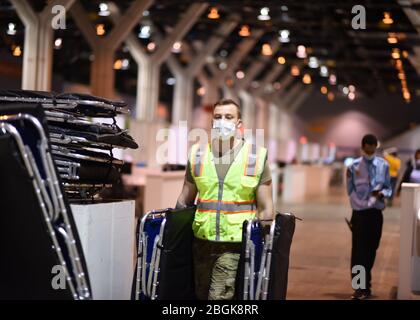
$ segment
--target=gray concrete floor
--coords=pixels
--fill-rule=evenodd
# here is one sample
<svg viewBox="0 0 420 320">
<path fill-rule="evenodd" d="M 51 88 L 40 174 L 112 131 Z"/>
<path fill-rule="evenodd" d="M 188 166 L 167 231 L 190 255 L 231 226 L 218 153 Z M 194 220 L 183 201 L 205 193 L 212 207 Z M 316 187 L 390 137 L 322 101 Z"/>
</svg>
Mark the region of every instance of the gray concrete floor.
<svg viewBox="0 0 420 320">
<path fill-rule="evenodd" d="M 290 204 L 278 203 L 278 210 L 282 212 L 291 212 L 305 221 L 296 221 L 296 228 L 292 245 L 289 273 L 289 283 L 287 299 L 313 299 L 317 300 L 334 299 L 349 299 L 352 292 L 350 274 L 351 235 L 344 218 L 351 218 L 351 209 L 343 189 L 334 189 L 329 196 L 308 199 L 304 204 Z M 400 204 L 396 199 L 394 206 L 384 211 L 384 224 L 381 242 L 377 254 L 372 276 L 373 299 L 395 299 L 398 279 L 399 235 L 399 226 Z"/>
</svg>

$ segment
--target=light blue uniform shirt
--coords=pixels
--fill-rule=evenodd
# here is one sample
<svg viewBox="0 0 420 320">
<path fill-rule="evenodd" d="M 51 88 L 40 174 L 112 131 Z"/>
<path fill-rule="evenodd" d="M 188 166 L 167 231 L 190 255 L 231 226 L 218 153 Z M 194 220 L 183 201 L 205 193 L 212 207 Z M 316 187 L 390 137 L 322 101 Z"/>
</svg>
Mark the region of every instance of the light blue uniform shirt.
<svg viewBox="0 0 420 320">
<path fill-rule="evenodd" d="M 392 194 L 392 189 L 390 181 L 389 166 L 385 159 L 375 156 L 372 160 L 368 160 L 363 157 L 358 158 L 348 167 L 347 176 L 347 191 L 350 198 L 350 203 L 353 210 L 364 210 L 374 208 L 381 210 L 385 209 L 385 204 L 384 199 L 375 199 L 371 198 L 371 193 L 374 191 L 379 191 L 383 194 L 384 198 L 389 198 Z"/>
</svg>

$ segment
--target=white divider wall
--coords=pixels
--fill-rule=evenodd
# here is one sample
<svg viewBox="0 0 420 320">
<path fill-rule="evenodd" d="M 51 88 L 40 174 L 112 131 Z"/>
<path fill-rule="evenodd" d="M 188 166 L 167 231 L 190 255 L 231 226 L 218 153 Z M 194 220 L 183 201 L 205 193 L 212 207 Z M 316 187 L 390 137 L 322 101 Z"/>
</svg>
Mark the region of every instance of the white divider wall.
<svg viewBox="0 0 420 320">
<path fill-rule="evenodd" d="M 398 299 L 414 299 L 414 293 L 420 294 L 420 209 L 420 184 L 404 183 L 402 187 L 402 205 L 400 221 L 400 247 L 399 268 Z"/>
<path fill-rule="evenodd" d="M 130 299 L 133 275 L 133 262 L 134 242 L 135 236 L 134 231 L 135 205 L 135 201 L 122 201 L 118 202 L 83 205 L 73 205 L 71 206 L 78 231 L 81 241 L 87 265 L 92 291 L 93 300 L 126 300 Z"/>
</svg>

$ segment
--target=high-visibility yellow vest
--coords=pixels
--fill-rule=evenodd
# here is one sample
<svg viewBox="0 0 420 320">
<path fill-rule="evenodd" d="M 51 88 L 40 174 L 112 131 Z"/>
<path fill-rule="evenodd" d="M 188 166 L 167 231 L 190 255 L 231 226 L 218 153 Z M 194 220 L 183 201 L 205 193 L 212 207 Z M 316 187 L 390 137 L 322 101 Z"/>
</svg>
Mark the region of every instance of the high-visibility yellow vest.
<svg viewBox="0 0 420 320">
<path fill-rule="evenodd" d="M 197 208 L 193 225 L 194 234 L 198 238 L 212 241 L 235 242 L 242 242 L 242 227 L 244 220 L 256 218 L 257 209 L 256 192 L 264 166 L 267 154 L 267 149 L 245 142 L 236 156 L 223 180 L 219 180 L 216 170 L 211 145 L 193 145 L 190 155 L 190 164 L 191 172 L 198 190 L 198 197 Z"/>
<path fill-rule="evenodd" d="M 389 154 L 386 154 L 384 157 L 387 161 L 389 164 L 389 171 L 390 177 L 394 177 L 394 178 L 398 177 L 398 175 L 401 165 L 401 161 L 400 159 Z"/>
</svg>

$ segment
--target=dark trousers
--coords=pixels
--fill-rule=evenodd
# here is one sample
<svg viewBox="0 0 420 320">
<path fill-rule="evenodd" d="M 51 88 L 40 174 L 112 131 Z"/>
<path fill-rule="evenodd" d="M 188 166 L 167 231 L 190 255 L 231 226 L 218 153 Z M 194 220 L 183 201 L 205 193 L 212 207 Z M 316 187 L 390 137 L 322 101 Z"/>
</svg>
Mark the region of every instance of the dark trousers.
<svg viewBox="0 0 420 320">
<path fill-rule="evenodd" d="M 390 198 L 389 199 L 392 203 L 392 201 L 394 197 L 394 195 L 396 191 L 396 187 L 398 179 L 398 177 L 391 177 L 390 179 L 392 191 L 392 194 Z"/>
<path fill-rule="evenodd" d="M 354 265 L 359 265 L 364 267 L 366 272 L 366 289 L 371 289 L 371 271 L 373 267 L 376 255 L 376 250 L 378 249 L 382 233 L 383 219 L 382 211 L 378 209 L 368 209 L 360 211 L 353 210 L 351 221 L 352 227 L 352 241 L 351 264 L 352 270 Z M 353 273 L 352 277 L 356 275 Z"/>
</svg>

